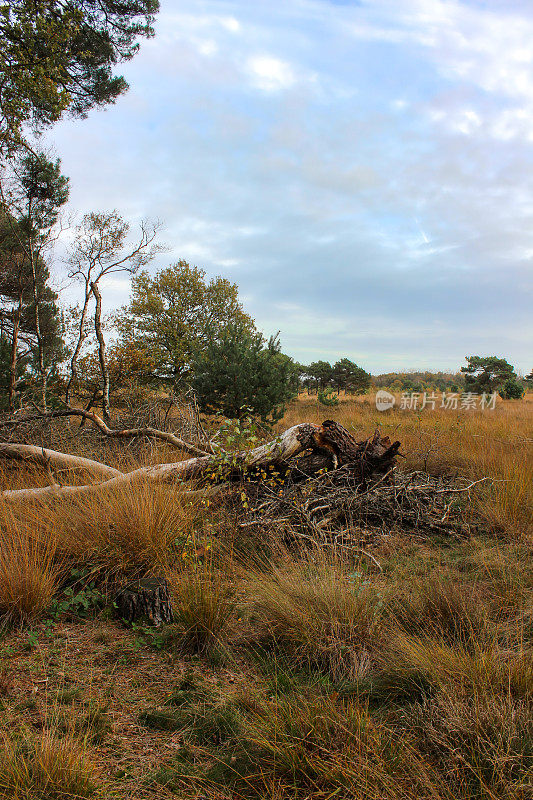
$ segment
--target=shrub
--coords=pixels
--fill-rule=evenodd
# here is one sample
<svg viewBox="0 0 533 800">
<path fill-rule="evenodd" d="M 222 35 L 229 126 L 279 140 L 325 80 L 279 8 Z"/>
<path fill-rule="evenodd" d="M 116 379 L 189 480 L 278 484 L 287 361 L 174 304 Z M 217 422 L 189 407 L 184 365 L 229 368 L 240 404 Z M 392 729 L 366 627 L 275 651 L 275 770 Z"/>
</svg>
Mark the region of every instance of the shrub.
<svg viewBox="0 0 533 800">
<path fill-rule="evenodd" d="M 500 396 L 504 399 L 522 399 L 525 393 L 525 390 L 522 384 L 515 378 L 509 378 L 499 390 Z"/>
<path fill-rule="evenodd" d="M 319 390 L 317 393 L 317 398 L 319 403 L 324 406 L 331 407 L 339 405 L 339 398 L 337 393 L 335 393 L 332 387 L 327 387 L 323 390 Z"/>
</svg>

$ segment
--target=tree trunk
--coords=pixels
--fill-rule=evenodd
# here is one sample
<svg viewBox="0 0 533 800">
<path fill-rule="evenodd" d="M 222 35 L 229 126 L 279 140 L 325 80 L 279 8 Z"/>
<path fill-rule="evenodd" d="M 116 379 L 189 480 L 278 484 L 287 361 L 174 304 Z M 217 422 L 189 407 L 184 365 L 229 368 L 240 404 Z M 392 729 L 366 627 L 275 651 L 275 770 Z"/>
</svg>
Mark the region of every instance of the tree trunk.
<svg viewBox="0 0 533 800">
<path fill-rule="evenodd" d="M 44 344 L 42 336 L 40 321 L 40 303 L 38 295 L 36 267 L 35 264 L 35 256 L 32 239 L 30 237 L 29 242 L 29 256 L 32 275 L 32 292 L 35 309 L 34 310 L 35 330 L 37 339 L 39 372 L 41 377 L 41 392 L 43 411 L 47 410 L 47 377 L 44 361 Z"/>
<path fill-rule="evenodd" d="M 376 475 L 384 475 L 392 468 L 400 446 L 399 441 L 391 444 L 388 437 L 381 438 L 378 431 L 371 438 L 358 442 L 344 428 L 334 421 L 327 420 L 320 426 L 309 423 L 302 423 L 287 430 L 276 439 L 249 452 L 235 454 L 232 458 L 232 468 L 227 480 L 238 479 L 244 474 L 252 475 L 266 468 L 274 467 L 279 471 L 289 472 L 292 480 L 299 480 L 311 477 L 321 468 L 343 469 L 343 480 L 347 473 L 354 486 L 364 487 L 369 479 Z M 128 473 L 119 473 L 100 483 L 80 486 L 63 486 L 55 485 L 42 488 L 10 490 L 4 491 L 1 496 L 7 501 L 69 496 L 84 496 L 121 487 L 135 487 L 142 482 L 167 483 L 179 484 L 188 481 L 205 479 L 213 465 L 217 465 L 216 455 L 205 455 L 178 462 L 160 464 L 139 468 Z M 53 465 L 72 469 L 80 459 L 53 452 Z M 10 453 L 9 448 L 26 448 L 30 455 L 28 446 L 7 444 L 0 446 L 0 456 L 4 447 L 4 457 L 21 458 L 15 453 Z M 311 450 L 314 461 L 306 461 L 307 456 L 294 461 L 294 457 L 307 450 Z M 50 455 L 51 451 L 42 451 L 41 463 L 51 466 Z M 32 448 L 35 461 L 38 457 L 39 448 Z M 111 468 L 101 464 L 101 470 L 111 472 Z M 76 409 L 79 415 L 94 416 Z M 99 420 L 105 430 L 105 425 Z"/>
<path fill-rule="evenodd" d="M 8 405 L 9 410 L 12 411 L 14 407 L 14 399 L 16 384 L 16 376 L 18 356 L 18 339 L 22 309 L 22 293 L 19 296 L 18 308 L 13 310 L 13 326 L 12 343 L 10 363 L 10 377 L 9 382 Z"/>
<path fill-rule="evenodd" d="M 372 437 L 359 442 L 344 428 L 338 423 L 332 420 L 325 420 L 315 436 L 315 446 L 312 453 L 299 458 L 292 472 L 293 480 L 303 479 L 314 475 L 321 470 L 344 467 L 349 471 L 355 483 L 364 487 L 367 481 L 374 476 L 386 473 L 393 465 L 400 447 L 400 442 L 391 443 L 389 437 L 381 437 L 377 429 Z"/>
<path fill-rule="evenodd" d="M 7 502 L 20 500 L 39 499 L 50 497 L 85 496 L 120 487 L 135 486 L 142 482 L 165 483 L 177 483 L 201 479 L 216 459 L 215 455 L 207 455 L 178 462 L 158 464 L 152 466 L 139 468 L 128 473 L 122 473 L 100 483 L 78 486 L 50 486 L 41 488 L 6 490 L 0 496 Z M 234 458 L 235 468 L 240 467 L 243 471 L 261 467 L 275 466 L 281 468 L 287 467 L 287 461 L 302 451 L 316 446 L 315 438 L 320 430 L 319 426 L 309 423 L 302 423 L 287 430 L 276 439 L 249 452 L 236 454 Z M 72 468 L 74 456 L 66 456 L 64 468 Z M 61 467 L 60 453 L 56 453 L 55 466 Z M 14 446 L 9 444 L 2 446 L 6 448 Z M 104 470 L 107 465 L 101 465 Z"/>
<path fill-rule="evenodd" d="M 110 418 L 110 403 L 109 394 L 110 388 L 109 373 L 106 361 L 106 347 L 101 324 L 102 303 L 102 299 L 100 291 L 96 281 L 91 281 L 91 288 L 96 299 L 95 315 L 94 319 L 96 336 L 98 341 L 98 351 L 99 361 L 102 377 L 102 410 L 104 419 L 107 423 Z"/>
<path fill-rule="evenodd" d="M 77 375 L 77 362 L 85 337 L 85 326 L 91 291 L 86 283 L 85 292 L 85 297 L 79 324 L 78 339 L 77 343 L 70 361 L 70 375 L 65 392 L 65 401 L 68 406 L 70 403 L 71 390 Z"/>
<path fill-rule="evenodd" d="M 47 469 L 55 467 L 62 470 L 85 470 L 102 478 L 112 478 L 125 474 L 116 469 L 101 463 L 84 457 L 65 454 L 37 446 L 14 443 L 0 443 L 0 460 L 14 460 L 41 466 Z"/>
</svg>

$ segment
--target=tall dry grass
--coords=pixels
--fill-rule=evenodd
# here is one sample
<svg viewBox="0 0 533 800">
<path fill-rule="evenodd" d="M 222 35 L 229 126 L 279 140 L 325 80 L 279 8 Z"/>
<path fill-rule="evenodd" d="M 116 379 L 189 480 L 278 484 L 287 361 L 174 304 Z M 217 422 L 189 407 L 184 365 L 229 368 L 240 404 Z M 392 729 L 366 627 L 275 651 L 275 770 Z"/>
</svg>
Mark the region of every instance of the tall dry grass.
<svg viewBox="0 0 533 800">
<path fill-rule="evenodd" d="M 109 492 L 77 498 L 54 499 L 13 507 L 19 529 L 32 532 L 32 537 L 43 545 L 48 542 L 56 557 L 66 564 L 86 565 L 108 577 L 119 576 L 132 577 L 163 570 L 182 548 L 183 543 L 202 514 L 202 508 L 188 500 L 185 492 L 179 486 L 162 486 L 140 483 L 133 486 L 120 486 Z"/>
<path fill-rule="evenodd" d="M 257 634 L 264 646 L 282 651 L 297 665 L 322 667 L 335 679 L 359 677 L 368 667 L 369 655 L 380 643 L 385 599 L 377 587 L 363 580 L 361 573 L 337 556 L 312 551 L 302 554 L 297 558 L 288 554 L 281 561 L 268 563 L 261 569 L 250 566 L 245 579 L 249 610 L 254 616 Z"/>
<path fill-rule="evenodd" d="M 0 508 L 0 613 L 14 621 L 32 620 L 49 606 L 64 569 L 85 566 L 109 582 L 155 571 L 170 578 L 176 620 L 170 632 L 179 657 L 212 655 L 217 648 L 231 649 L 253 677 L 244 685 L 237 717 L 243 722 L 238 741 L 225 742 L 223 753 L 209 751 L 210 785 L 220 797 L 367 800 L 530 800 L 533 794 L 533 577 L 530 517 L 533 501 L 531 445 L 531 400 L 499 402 L 494 412 L 377 412 L 370 398 L 342 398 L 338 409 L 320 408 L 314 399 L 301 399 L 292 406 L 280 426 L 334 417 L 361 439 L 377 428 L 402 441 L 406 468 L 493 478 L 495 483 L 481 491 L 477 503 L 489 523 L 507 535 L 489 541 L 486 536 L 467 543 L 401 543 L 398 535 L 378 543 L 383 571 L 370 573 L 343 555 L 270 546 L 279 531 L 260 531 L 242 542 L 231 511 L 219 519 L 179 487 L 138 484 L 98 495 Z M 66 736 L 63 741 L 49 725 L 43 736 L 3 737 L 0 748 L 0 797 L 82 797 L 93 791 L 82 745 Z M 291 691 L 270 693 L 257 661 L 258 652 L 280 665 L 292 665 Z M 45 483 L 47 478 L 23 469 L 4 478 L 12 486 Z M 106 462 L 126 468 L 139 466 L 141 459 L 107 450 Z M 96 450 L 84 450 L 83 439 L 71 447 L 68 430 L 56 448 L 102 458 Z M 179 454 L 157 447 L 147 460 L 174 460 Z M 203 546 L 211 536 L 214 553 Z"/>
<path fill-rule="evenodd" d="M 95 781 L 95 768 L 88 755 L 85 743 L 72 735 L 56 728 L 51 723 L 39 733 L 32 732 L 27 726 L 18 731 L 0 731 L 0 799 L 5 800 L 79 800 L 96 796 L 98 793 Z"/>
<path fill-rule="evenodd" d="M 235 596 L 235 588 L 230 579 L 230 571 L 227 564 L 225 574 L 215 565 L 212 557 L 207 553 L 205 558 L 197 559 L 194 555 L 182 569 L 170 568 L 165 574 L 170 586 L 174 621 L 170 632 L 174 649 L 181 654 L 195 653 L 206 654 L 214 651 L 223 652 L 232 629 L 232 625 L 237 615 L 237 604 Z"/>
<path fill-rule="evenodd" d="M 58 586 L 62 570 L 61 561 L 58 557 L 56 542 L 54 536 L 40 537 L 32 526 L 17 518 L 10 508 L 1 503 L 0 513 L 0 625 L 25 623 L 37 618 L 47 609 Z"/>
</svg>

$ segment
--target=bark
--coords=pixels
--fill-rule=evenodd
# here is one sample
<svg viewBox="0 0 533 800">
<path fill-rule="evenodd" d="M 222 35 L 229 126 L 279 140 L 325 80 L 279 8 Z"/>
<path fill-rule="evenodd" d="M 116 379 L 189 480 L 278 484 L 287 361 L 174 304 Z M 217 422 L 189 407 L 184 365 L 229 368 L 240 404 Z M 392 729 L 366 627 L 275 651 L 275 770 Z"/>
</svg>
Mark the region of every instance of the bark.
<svg viewBox="0 0 533 800">
<path fill-rule="evenodd" d="M 96 336 L 98 341 L 98 353 L 100 368 L 102 376 L 102 409 L 104 420 L 108 423 L 110 416 L 110 407 L 109 390 L 110 384 L 109 373 L 106 358 L 106 347 L 101 324 L 102 302 L 102 298 L 97 281 L 91 281 L 91 288 L 96 300 L 95 314 L 94 319 Z"/>
<path fill-rule="evenodd" d="M 70 470 L 84 470 L 104 478 L 111 478 L 124 474 L 116 469 L 96 461 L 83 457 L 65 454 L 37 446 L 12 443 L 0 443 L 0 459 L 7 460 L 14 460 L 39 466 L 46 468 L 56 468 Z"/>
<path fill-rule="evenodd" d="M 35 329 L 37 341 L 39 371 L 41 378 L 41 392 L 43 409 L 47 411 L 47 380 L 48 378 L 44 363 L 44 345 L 41 328 L 40 319 L 40 303 L 38 295 L 37 282 L 37 278 L 35 262 L 35 256 L 32 239 L 30 237 L 29 244 L 29 257 L 32 275 L 32 292 L 35 309 L 34 311 Z M 31 214 L 31 206 L 29 214 Z"/>
<path fill-rule="evenodd" d="M 91 292 L 88 285 L 88 282 L 86 282 L 84 303 L 81 314 L 78 332 L 78 338 L 70 363 L 70 375 L 65 392 L 65 401 L 67 405 L 70 403 L 71 390 L 77 376 L 77 362 L 85 337 L 85 326 L 88 308 Z"/>
<path fill-rule="evenodd" d="M 16 384 L 16 375 L 18 356 L 18 340 L 20 325 L 22 310 L 22 292 L 18 299 L 18 304 L 17 308 L 13 310 L 13 326 L 12 343 L 10 363 L 10 377 L 9 382 L 8 405 L 9 410 L 12 411 L 14 407 L 14 399 Z"/>
<path fill-rule="evenodd" d="M 169 588 L 167 582 L 163 579 L 153 577 L 141 580 L 124 588 L 115 599 L 116 611 L 116 616 L 129 623 L 147 621 L 157 627 L 163 623 L 170 623 L 173 619 Z"/>
<path fill-rule="evenodd" d="M 344 467 L 351 475 L 352 481 L 364 487 L 367 481 L 377 475 L 385 474 L 393 465 L 400 447 L 400 441 L 392 443 L 388 437 L 381 437 L 377 429 L 373 436 L 359 442 L 344 428 L 334 421 L 325 419 L 316 438 L 316 445 L 312 453 L 299 458 L 292 472 L 292 480 L 299 480 L 314 476 L 320 471 Z"/>
</svg>

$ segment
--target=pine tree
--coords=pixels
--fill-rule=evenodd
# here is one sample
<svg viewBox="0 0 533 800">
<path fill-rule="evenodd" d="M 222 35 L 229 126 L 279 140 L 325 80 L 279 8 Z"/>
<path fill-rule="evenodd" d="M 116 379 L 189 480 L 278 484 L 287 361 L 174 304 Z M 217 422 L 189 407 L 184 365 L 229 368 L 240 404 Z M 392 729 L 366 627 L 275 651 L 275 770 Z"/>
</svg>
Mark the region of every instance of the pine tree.
<svg viewBox="0 0 533 800">
<path fill-rule="evenodd" d="M 240 418 L 251 412 L 265 422 L 275 422 L 283 416 L 285 404 L 296 394 L 291 386 L 292 360 L 282 353 L 278 337 L 272 337 L 267 344 L 262 335 L 247 324 L 238 320 L 230 323 L 210 342 L 204 347 L 197 349 L 194 360 L 192 384 L 202 410 L 212 413 L 221 411 L 227 418 Z"/>
</svg>

